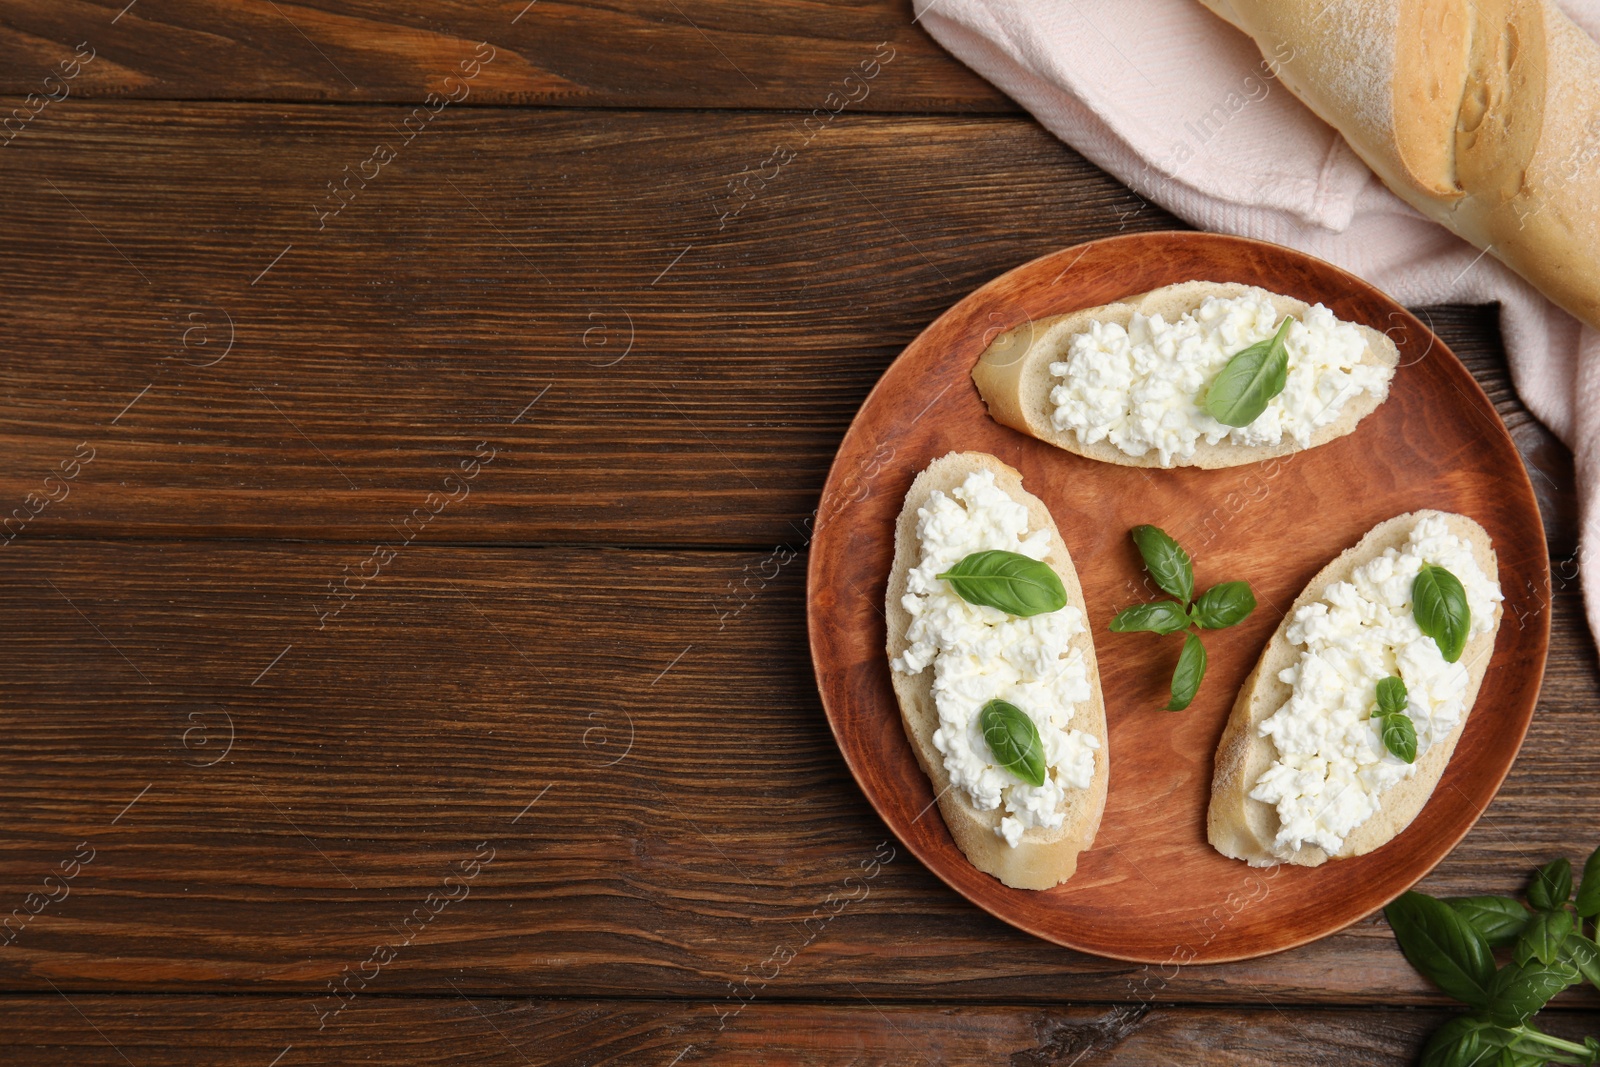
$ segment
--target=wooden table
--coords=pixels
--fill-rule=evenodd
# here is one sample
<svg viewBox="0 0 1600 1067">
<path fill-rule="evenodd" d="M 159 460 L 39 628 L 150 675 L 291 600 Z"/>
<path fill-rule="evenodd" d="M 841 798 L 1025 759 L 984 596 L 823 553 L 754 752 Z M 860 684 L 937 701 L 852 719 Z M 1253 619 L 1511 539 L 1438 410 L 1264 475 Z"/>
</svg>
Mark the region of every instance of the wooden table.
<svg viewBox="0 0 1600 1067">
<path fill-rule="evenodd" d="M 1089 237 L 1179 225 L 1048 135 L 925 37 L 904 2 L 771 3 L 337 0 L 0 0 L 4 276 L 0 584 L 7 635 L 0 663 L 0 891 L 13 922 L 0 949 L 6 1062 L 95 1064 L 594 1063 L 1402 1064 L 1449 1006 L 1405 964 L 1380 918 L 1300 950 L 1231 966 L 1155 970 L 1086 957 L 1031 940 L 970 907 L 897 849 L 847 773 L 821 715 L 802 620 L 808 522 L 839 436 L 880 371 L 921 327 L 975 285 L 1031 257 Z M 1492 308 L 1424 309 L 1496 401 L 1534 473 L 1555 565 L 1554 636 L 1540 711 L 1511 777 L 1474 832 L 1424 884 L 1440 894 L 1515 890 L 1533 863 L 1594 847 L 1600 677 L 1576 587 L 1572 460 L 1512 395 Z M 1600 1031 L 1594 995 L 1570 993 L 1547 1013 L 1560 1034 Z"/>
</svg>

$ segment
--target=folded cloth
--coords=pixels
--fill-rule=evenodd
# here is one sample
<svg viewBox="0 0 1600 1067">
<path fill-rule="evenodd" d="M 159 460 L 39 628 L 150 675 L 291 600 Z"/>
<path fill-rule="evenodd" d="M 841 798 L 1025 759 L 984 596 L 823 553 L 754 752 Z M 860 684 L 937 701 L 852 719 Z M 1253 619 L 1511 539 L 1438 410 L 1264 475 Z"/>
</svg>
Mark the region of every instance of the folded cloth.
<svg viewBox="0 0 1600 1067">
<path fill-rule="evenodd" d="M 1600 631 L 1600 447 L 1600 333 L 1554 305 L 1514 272 L 1416 211 L 1387 190 L 1341 138 L 1275 79 L 1276 66 L 1251 40 L 1192 0 L 915 0 L 916 20 L 946 49 L 1024 106 L 1052 133 L 1145 198 L 1199 228 L 1280 243 L 1330 261 L 1383 289 L 1404 305 L 1496 303 L 1514 384 L 1527 408 L 1574 451 L 1580 505 L 1579 565 L 1591 633 Z M 1600 0 L 1564 0 L 1562 10 L 1600 40 Z"/>
</svg>

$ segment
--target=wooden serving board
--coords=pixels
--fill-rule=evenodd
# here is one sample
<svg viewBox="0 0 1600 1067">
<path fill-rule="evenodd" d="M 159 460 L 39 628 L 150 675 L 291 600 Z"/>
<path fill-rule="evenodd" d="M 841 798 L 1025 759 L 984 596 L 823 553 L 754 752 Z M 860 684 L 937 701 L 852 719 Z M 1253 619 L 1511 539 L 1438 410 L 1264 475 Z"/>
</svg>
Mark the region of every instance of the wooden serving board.
<svg viewBox="0 0 1600 1067">
<path fill-rule="evenodd" d="M 1549 636 L 1549 563 L 1537 505 L 1519 455 L 1488 399 L 1452 353 L 1418 320 L 1375 288 L 1327 263 L 1278 246 L 1210 233 L 1164 232 L 1111 237 L 1044 256 L 989 282 L 941 316 L 900 354 L 867 399 L 843 441 L 824 490 L 808 569 L 810 645 L 823 704 L 844 757 L 871 803 L 910 850 L 952 888 L 997 917 L 1049 941 L 1100 955 L 1148 963 L 1220 962 L 1268 954 L 1323 937 L 1375 911 L 1422 877 L 1463 837 L 1498 791 L 1529 724 L 1541 682 Z M 953 450 L 987 451 L 1015 467 L 1053 513 L 1081 577 L 1100 668 L 1109 725 L 1110 791 L 1099 834 L 1070 882 L 1044 893 L 1010 889 L 970 865 L 951 840 L 903 730 L 890 683 L 883 606 L 896 518 L 911 480 L 928 462 Z M 1422 507 L 1468 514 L 1487 527 L 1499 557 L 1505 611 L 1491 665 L 1453 760 L 1427 806 L 1404 834 L 1367 856 L 1306 868 L 1253 869 L 1215 853 L 1204 837 L 1214 750 L 1236 693 L 1286 609 L 1318 569 L 1381 520 Z M 1151 470 L 1098 463 L 1053 448 L 991 421 L 970 378 L 971 368 L 995 335 L 1017 325 L 1192 279 L 1246 282 L 1329 307 L 1337 316 L 1386 331 L 1402 352 L 1389 399 L 1345 438 L 1274 461 L 1222 470 Z M 1117 610 L 1148 597 L 1130 527 L 1156 523 L 1180 540 L 1194 558 L 1197 588 L 1233 578 L 1250 580 L 1261 606 L 1241 625 L 1205 634 L 1210 665 L 1200 694 L 1185 713 L 1162 711 L 1180 642 L 1144 634 L 1111 634 L 1107 625 Z"/>
</svg>

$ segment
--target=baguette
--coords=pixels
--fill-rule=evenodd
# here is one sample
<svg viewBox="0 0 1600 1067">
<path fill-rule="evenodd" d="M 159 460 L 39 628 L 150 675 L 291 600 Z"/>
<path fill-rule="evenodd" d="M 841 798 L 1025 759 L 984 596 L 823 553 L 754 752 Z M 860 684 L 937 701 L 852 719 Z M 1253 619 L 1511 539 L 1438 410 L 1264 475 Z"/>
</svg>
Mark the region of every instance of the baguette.
<svg viewBox="0 0 1600 1067">
<path fill-rule="evenodd" d="M 1067 654 L 1081 653 L 1087 670 L 1089 698 L 1073 705 L 1069 728 L 1085 732 L 1097 742 L 1092 780 L 1087 790 L 1067 786 L 1062 802 L 1063 820 L 1059 827 L 1027 826 L 1014 848 L 997 832 L 1006 809 L 980 810 L 962 788 L 952 788 L 944 757 L 933 740 L 940 723 L 934 692 L 932 662 L 915 674 L 892 668 L 891 675 L 905 730 L 921 767 L 931 781 L 939 808 L 956 843 L 976 867 L 1014 889 L 1049 889 L 1073 876 L 1080 852 L 1090 847 L 1100 822 L 1107 794 L 1108 768 L 1105 711 L 1081 586 L 1058 529 L 1043 503 L 1023 489 L 1019 473 L 990 455 L 970 452 L 949 454 L 931 463 L 913 482 L 897 522 L 894 557 L 886 594 L 887 651 L 892 663 L 909 649 L 912 616 L 905 605 L 910 572 L 923 561 L 918 531 L 918 511 L 928 506 L 936 490 L 949 496 L 973 472 L 990 471 L 997 487 L 1028 510 L 1028 531 L 1049 530 L 1049 550 L 1044 559 L 1060 577 L 1069 604 L 1083 614 L 1083 631 L 1071 637 Z"/>
<path fill-rule="evenodd" d="M 1107 439 L 1085 443 L 1073 428 L 1058 429 L 1053 420 L 1052 390 L 1061 380 L 1050 373 L 1050 363 L 1066 360 L 1070 339 L 1097 322 L 1127 327 L 1135 313 L 1171 322 L 1199 308 L 1207 298 L 1263 297 L 1270 300 L 1279 317 L 1292 316 L 1302 320 L 1311 306 L 1305 302 L 1244 284 L 1191 281 L 1161 288 L 1114 303 L 1023 324 L 997 337 L 980 358 L 971 374 L 992 416 L 997 421 L 1067 451 L 1099 461 L 1139 467 L 1166 467 L 1154 448 L 1133 456 Z M 1381 369 L 1382 389 L 1376 392 L 1360 392 L 1347 399 L 1337 418 L 1312 432 L 1311 448 L 1349 433 L 1384 400 L 1399 357 L 1398 349 L 1383 332 L 1357 324 L 1368 344 L 1361 363 Z M 1193 455 L 1178 460 L 1178 465 L 1218 468 L 1256 462 L 1298 451 L 1302 446 L 1287 433 L 1277 444 L 1235 444 L 1224 438 L 1213 445 L 1202 438 L 1195 443 Z"/>
<path fill-rule="evenodd" d="M 1242 687 L 1218 746 L 1207 822 L 1209 842 L 1226 856 L 1247 861 L 1251 866 L 1271 866 L 1281 861 L 1302 866 L 1317 866 L 1328 860 L 1363 855 L 1389 842 L 1409 825 L 1431 796 L 1460 737 L 1491 658 L 1501 616 L 1499 602 L 1495 604 L 1491 628 L 1470 637 L 1459 660 L 1469 671 L 1460 720 L 1451 733 L 1418 756 L 1415 773 L 1377 792 L 1378 810 L 1348 833 L 1335 854 L 1308 843 L 1286 856 L 1273 851 L 1280 824 L 1277 807 L 1249 795 L 1278 753 L 1273 739 L 1261 735 L 1260 725 L 1290 699 L 1292 687 L 1279 679 L 1279 672 L 1299 663 L 1301 653 L 1285 636 L 1299 609 L 1322 599 L 1329 585 L 1349 580 L 1357 568 L 1392 548 L 1403 549 L 1417 520 L 1430 516 L 1442 518 L 1451 532 L 1469 544 L 1481 572 L 1493 581 L 1497 573 L 1496 557 L 1488 535 L 1478 523 L 1464 516 L 1434 511 L 1405 513 L 1381 523 L 1316 574 L 1287 612 Z"/>
<path fill-rule="evenodd" d="M 1391 191 L 1430 218 L 1493 255 L 1575 316 L 1600 329 L 1600 153 L 1600 46 L 1549 0 L 1202 0 L 1209 9 L 1254 39 L 1290 91 L 1341 134 Z"/>
</svg>

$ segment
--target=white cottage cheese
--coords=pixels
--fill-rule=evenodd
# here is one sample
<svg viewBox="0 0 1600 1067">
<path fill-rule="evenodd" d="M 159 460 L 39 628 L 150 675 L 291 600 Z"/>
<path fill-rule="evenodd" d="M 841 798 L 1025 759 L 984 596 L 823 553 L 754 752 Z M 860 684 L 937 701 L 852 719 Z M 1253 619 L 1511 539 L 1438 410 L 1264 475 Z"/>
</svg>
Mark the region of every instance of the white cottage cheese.
<svg viewBox="0 0 1600 1067">
<path fill-rule="evenodd" d="M 1306 845 L 1337 853 L 1350 833 L 1380 809 L 1379 791 L 1412 776 L 1417 768 L 1386 752 L 1377 720 L 1372 718 L 1378 680 L 1398 674 L 1409 693 L 1407 713 L 1416 727 L 1418 760 L 1436 743 L 1450 736 L 1468 709 L 1463 705 L 1469 678 L 1468 662 L 1446 663 L 1434 640 L 1420 632 L 1411 607 L 1411 584 L 1424 564 L 1440 565 L 1461 581 L 1468 599 L 1472 636 L 1491 630 L 1501 593 L 1497 582 L 1480 570 L 1469 543 L 1452 533 L 1442 519 L 1430 515 L 1419 520 L 1402 550 L 1390 549 L 1356 569 L 1350 581 L 1331 583 L 1319 599 L 1295 612 L 1285 636 L 1302 650 L 1298 662 L 1278 676 L 1294 690 L 1290 699 L 1260 726 L 1261 736 L 1272 738 L 1278 756 L 1257 781 L 1250 797 L 1276 806 L 1281 825 L 1272 849 L 1281 860 Z"/>
<path fill-rule="evenodd" d="M 1348 401 L 1364 392 L 1382 399 L 1388 391 L 1388 370 L 1360 362 L 1367 346 L 1364 332 L 1356 325 L 1340 321 L 1325 306 L 1314 304 L 1287 333 L 1288 377 L 1286 388 L 1246 427 L 1229 427 L 1206 414 L 1196 401 L 1232 357 L 1250 345 L 1273 336 L 1281 322 L 1270 299 L 1250 296 L 1208 299 L 1170 324 L 1158 316 L 1133 315 L 1128 327 L 1097 322 L 1069 339 L 1067 360 L 1050 364 L 1050 374 L 1062 380 L 1050 392 L 1055 429 L 1074 432 L 1084 445 L 1106 440 L 1130 456 L 1142 456 L 1154 448 L 1164 468 L 1191 458 L 1198 442 L 1277 446 L 1286 438 L 1308 448 L 1315 430 L 1337 420 Z"/>
<path fill-rule="evenodd" d="M 895 670 L 914 676 L 933 664 L 933 691 L 940 724 L 932 738 L 954 787 L 963 790 L 979 810 L 1006 809 L 997 831 L 1014 848 L 1027 827 L 1055 828 L 1063 824 L 1066 790 L 1088 788 L 1093 778 L 1098 738 L 1069 726 L 1075 705 L 1091 698 L 1087 667 L 1081 652 L 1068 649 L 1072 637 L 1085 631 L 1083 613 L 1070 604 L 1055 612 L 1017 619 L 995 608 L 967 603 L 937 576 L 974 551 L 1006 550 L 1043 560 L 1050 550 L 1050 531 L 1027 532 L 1029 510 L 995 485 L 993 472 L 977 471 L 949 495 L 937 490 L 918 512 L 917 533 L 922 551 L 920 564 L 911 571 L 903 604 L 912 619 L 908 632 L 909 648 L 891 664 Z M 1039 732 L 1048 769 L 1044 785 L 1035 788 L 996 764 L 978 723 L 979 713 L 987 702 L 998 697 L 1028 713 Z"/>
</svg>

